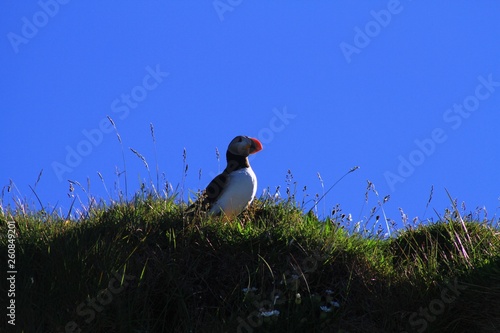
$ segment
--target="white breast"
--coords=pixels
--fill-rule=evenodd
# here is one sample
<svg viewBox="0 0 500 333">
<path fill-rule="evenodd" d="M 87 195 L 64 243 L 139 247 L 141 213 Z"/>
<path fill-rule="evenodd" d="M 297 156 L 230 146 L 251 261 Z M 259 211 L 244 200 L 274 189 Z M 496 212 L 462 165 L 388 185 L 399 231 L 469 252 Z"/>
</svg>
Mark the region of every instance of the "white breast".
<svg viewBox="0 0 500 333">
<path fill-rule="evenodd" d="M 236 216 L 239 214 L 251 203 L 255 196 L 257 189 L 257 179 L 251 167 L 247 167 L 230 173 L 226 186 L 220 197 L 211 208 L 210 213 L 215 214 L 222 212 L 228 216 Z"/>
</svg>

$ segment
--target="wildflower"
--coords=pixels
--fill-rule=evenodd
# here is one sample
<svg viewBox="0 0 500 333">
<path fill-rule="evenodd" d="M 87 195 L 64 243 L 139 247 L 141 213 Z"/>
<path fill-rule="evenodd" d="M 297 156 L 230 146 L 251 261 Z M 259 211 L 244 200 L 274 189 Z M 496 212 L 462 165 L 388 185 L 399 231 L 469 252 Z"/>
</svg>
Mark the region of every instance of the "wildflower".
<svg viewBox="0 0 500 333">
<path fill-rule="evenodd" d="M 297 293 L 295 296 L 295 302 L 296 304 L 300 304 L 301 302 L 301 297 L 300 293 Z"/>
<path fill-rule="evenodd" d="M 332 310 L 332 308 L 327 306 L 320 306 L 321 311 L 325 312 L 326 313 L 331 312 Z"/>
<path fill-rule="evenodd" d="M 246 293 L 257 291 L 257 288 L 253 287 L 249 288 L 244 288 L 242 289 L 243 293 L 248 294 Z"/>
<path fill-rule="evenodd" d="M 278 310 L 272 310 L 270 311 L 261 311 L 260 314 L 261 316 L 266 317 L 278 316 L 280 313 L 280 311 Z"/>
</svg>

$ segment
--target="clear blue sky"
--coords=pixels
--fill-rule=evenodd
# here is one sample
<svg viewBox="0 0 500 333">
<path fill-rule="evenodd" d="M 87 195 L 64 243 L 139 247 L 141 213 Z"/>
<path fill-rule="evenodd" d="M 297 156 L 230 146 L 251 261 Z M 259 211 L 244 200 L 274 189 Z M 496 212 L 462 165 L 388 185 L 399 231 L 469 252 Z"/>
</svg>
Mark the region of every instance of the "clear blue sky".
<svg viewBox="0 0 500 333">
<path fill-rule="evenodd" d="M 366 219 L 378 199 L 372 194 L 364 205 L 367 179 L 374 183 L 381 200 L 388 194 L 391 198 L 384 206 L 387 217 L 400 222 L 399 206 L 412 218 L 436 218 L 433 208 L 442 213 L 450 204 L 445 188 L 471 211 L 486 205 L 491 219 L 498 212 L 500 192 L 499 152 L 500 96 L 500 3 L 492 1 L 431 2 L 427 1 L 284 1 L 190 1 L 106 2 L 95 4 L 64 0 L 42 0 L 38 2 L 7 2 L 0 13 L 1 51 L 2 164 L 0 168 L 0 186 L 13 181 L 22 196 L 34 201 L 30 188 L 43 168 L 43 175 L 35 190 L 45 206 L 55 205 L 65 213 L 69 207 L 68 178 L 86 186 L 90 178 L 90 193 L 100 198 L 108 196 L 96 172 L 102 173 L 109 191 L 113 192 L 116 168 L 123 170 L 121 147 L 106 117 L 112 116 L 123 141 L 129 192 L 138 191 L 140 179 L 149 179 L 142 161 L 127 148 L 132 147 L 144 156 L 156 178 L 154 147 L 150 133 L 150 123 L 154 123 L 159 170 L 175 186 L 183 181 L 183 148 L 187 151 L 188 174 L 184 182 L 185 193 L 203 188 L 224 165 L 216 160 L 215 147 L 224 155 L 228 142 L 239 133 L 260 138 L 265 148 L 250 161 L 259 179 L 259 194 L 266 188 L 286 187 L 287 170 L 291 170 L 300 202 L 304 185 L 310 197 L 322 192 L 318 171 L 327 189 L 353 166 L 361 167 L 340 182 L 320 204 L 319 214 L 339 203 L 356 221 Z M 4 194 L 3 204 L 12 203 L 13 192 Z M 431 185 L 434 189 L 433 199 L 426 211 Z M 84 192 L 75 190 L 86 203 Z"/>
</svg>

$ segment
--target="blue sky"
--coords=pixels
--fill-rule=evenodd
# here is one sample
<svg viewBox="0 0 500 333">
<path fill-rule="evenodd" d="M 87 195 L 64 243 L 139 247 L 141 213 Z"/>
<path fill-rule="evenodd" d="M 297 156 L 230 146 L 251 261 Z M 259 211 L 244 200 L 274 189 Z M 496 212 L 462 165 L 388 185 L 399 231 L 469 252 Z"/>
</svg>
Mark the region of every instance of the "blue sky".
<svg viewBox="0 0 500 333">
<path fill-rule="evenodd" d="M 156 159 L 149 124 L 154 123 L 158 169 L 173 186 L 184 183 L 185 193 L 204 187 L 225 164 L 216 160 L 215 147 L 224 155 L 228 142 L 239 133 L 259 138 L 265 148 L 250 161 L 259 179 L 259 192 L 279 186 L 285 196 L 287 171 L 291 170 L 300 202 L 305 185 L 310 199 L 322 191 L 319 173 L 326 190 L 355 165 L 361 167 L 337 184 L 319 205 L 319 213 L 328 212 L 338 203 L 355 221 L 366 220 L 377 201 L 391 195 L 384 207 L 387 217 L 400 223 L 400 206 L 410 218 L 434 218 L 451 204 L 444 188 L 470 211 L 485 206 L 491 219 L 498 212 L 500 189 L 498 125 L 500 121 L 500 45 L 498 41 L 500 3 L 492 1 L 431 2 L 425 1 L 307 1 L 189 1 L 109 2 L 92 5 L 66 0 L 43 0 L 36 2 L 6 2 L 0 14 L 2 71 L 0 93 L 2 112 L 1 140 L 4 160 L 0 169 L 0 184 L 3 188 L 12 180 L 18 189 L 4 194 L 3 205 L 12 204 L 12 194 L 36 201 L 30 189 L 42 168 L 43 174 L 35 189 L 43 204 L 67 211 L 70 204 L 68 180 L 79 181 L 86 189 L 89 178 L 91 195 L 108 197 L 97 173 L 101 173 L 111 194 L 118 178 L 124 190 L 123 177 L 116 176 L 116 168 L 123 172 L 122 149 L 106 116 L 113 118 L 123 143 L 129 194 L 139 189 L 140 181 L 150 179 L 143 163 L 128 147 L 145 156 L 155 180 Z M 371 193 L 365 204 L 367 179 L 374 184 L 380 198 Z M 183 149 L 187 151 L 188 174 L 183 181 Z M 84 193 L 77 188 L 75 192 L 86 202 Z M 425 209 L 433 185 L 432 202 Z"/>
</svg>

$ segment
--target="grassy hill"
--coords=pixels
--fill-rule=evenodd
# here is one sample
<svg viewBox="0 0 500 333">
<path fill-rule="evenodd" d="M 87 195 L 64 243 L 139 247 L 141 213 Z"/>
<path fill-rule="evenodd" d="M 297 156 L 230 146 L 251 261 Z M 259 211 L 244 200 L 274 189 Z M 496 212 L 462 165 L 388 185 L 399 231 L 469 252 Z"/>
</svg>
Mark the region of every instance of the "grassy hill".
<svg viewBox="0 0 500 333">
<path fill-rule="evenodd" d="M 3 313 L 0 331 L 35 332 L 332 332 L 338 333 L 376 332 L 500 332 L 500 232 L 492 223 L 473 221 L 452 211 L 445 215 L 440 222 L 406 229 L 389 239 L 346 231 L 340 217 L 320 221 L 312 214 L 305 214 L 291 201 L 258 200 L 239 220 L 227 221 L 217 218 L 198 217 L 189 221 L 183 215 L 183 206 L 170 199 L 154 199 L 144 195 L 128 203 L 118 203 L 91 209 L 79 221 L 69 221 L 42 211 L 2 210 L 0 217 L 0 251 L 6 259 L 9 245 L 8 229 L 17 236 L 9 242 L 15 244 L 15 287 L 16 329 L 7 323 L 7 294 L 12 285 L 5 277 L 0 284 Z"/>
</svg>

